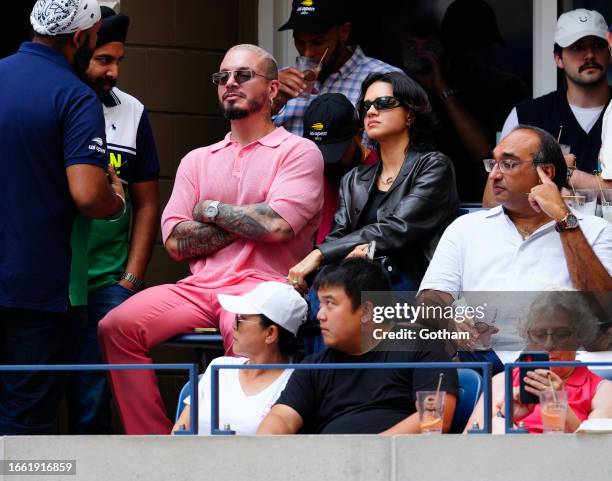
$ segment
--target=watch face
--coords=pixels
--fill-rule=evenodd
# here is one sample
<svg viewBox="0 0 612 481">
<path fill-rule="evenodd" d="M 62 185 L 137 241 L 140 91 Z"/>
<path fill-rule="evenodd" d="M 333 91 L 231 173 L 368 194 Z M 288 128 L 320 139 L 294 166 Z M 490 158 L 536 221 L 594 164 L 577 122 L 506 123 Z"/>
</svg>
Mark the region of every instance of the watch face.
<svg viewBox="0 0 612 481">
<path fill-rule="evenodd" d="M 576 216 L 572 214 L 568 214 L 566 221 L 566 228 L 571 229 L 575 229 L 578 225 L 578 220 Z"/>
<path fill-rule="evenodd" d="M 213 205 L 209 205 L 206 209 L 206 214 L 209 218 L 213 218 L 217 215 L 218 209 L 217 207 Z"/>
</svg>

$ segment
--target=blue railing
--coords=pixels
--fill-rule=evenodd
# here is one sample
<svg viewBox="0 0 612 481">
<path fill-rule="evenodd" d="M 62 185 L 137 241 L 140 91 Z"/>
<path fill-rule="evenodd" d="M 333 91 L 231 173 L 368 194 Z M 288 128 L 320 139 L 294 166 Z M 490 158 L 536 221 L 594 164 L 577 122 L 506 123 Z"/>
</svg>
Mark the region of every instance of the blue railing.
<svg viewBox="0 0 612 481">
<path fill-rule="evenodd" d="M 191 387 L 191 405 L 190 418 L 191 430 L 177 431 L 176 434 L 181 434 L 186 435 L 197 434 L 198 430 L 198 368 L 197 364 L 190 364 L 184 363 L 182 364 L 100 364 L 78 365 L 65 364 L 55 365 L 0 365 L 0 372 L 47 371 L 100 371 L 123 370 L 188 370 Z"/>
<path fill-rule="evenodd" d="M 513 396 L 512 373 L 512 369 L 517 368 L 529 368 L 533 369 L 538 368 L 565 367 L 594 366 L 612 366 L 612 361 L 604 362 L 557 361 L 539 361 L 537 362 L 521 362 L 509 363 L 504 366 L 505 382 L 505 432 L 508 434 L 524 434 L 528 432 L 525 428 L 514 428 L 513 411 Z"/>
<path fill-rule="evenodd" d="M 492 368 L 490 363 L 482 362 L 467 362 L 463 363 L 449 362 L 442 362 L 438 363 L 432 362 L 401 362 L 397 363 L 349 363 L 327 364 L 273 364 L 211 365 L 211 435 L 224 435 L 233 434 L 233 431 L 219 429 L 219 370 L 224 369 L 282 369 L 305 370 L 331 370 L 358 369 L 451 369 L 466 368 L 481 369 L 483 374 L 484 414 L 484 426 L 479 429 L 470 430 L 469 433 L 491 433 L 491 419 L 492 405 L 491 384 Z"/>
</svg>

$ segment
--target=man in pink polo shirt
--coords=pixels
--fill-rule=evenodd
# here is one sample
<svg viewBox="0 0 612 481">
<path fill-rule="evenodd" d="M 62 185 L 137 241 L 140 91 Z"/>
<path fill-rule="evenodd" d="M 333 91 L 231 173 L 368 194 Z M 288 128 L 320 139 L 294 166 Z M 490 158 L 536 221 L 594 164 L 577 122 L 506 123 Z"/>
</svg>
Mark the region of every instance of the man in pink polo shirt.
<svg viewBox="0 0 612 481">
<path fill-rule="evenodd" d="M 271 101 L 278 94 L 277 65 L 273 57 L 260 48 L 252 45 L 238 45 L 228 51 L 213 79 L 224 116 L 231 122 L 231 131 L 221 142 L 192 151 L 184 157 L 178 169 L 173 191 L 162 217 L 162 232 L 166 250 L 174 260 L 189 259 L 192 275 L 174 284 L 158 286 L 140 292 L 109 313 L 99 324 L 99 339 L 108 363 L 151 363 L 147 353 L 154 346 L 177 334 L 192 331 L 196 327 L 220 327 L 226 350 L 231 353 L 234 315 L 223 310 L 218 301 L 218 294 L 241 295 L 251 290 L 260 282 L 274 280 L 285 281 L 288 270 L 312 249 L 314 234 L 320 222 L 322 205 L 323 165 L 322 154 L 314 143 L 275 127 L 271 120 Z M 119 410 L 127 434 L 161 434 L 170 432 L 173 423 L 167 417 L 153 371 L 111 371 L 110 378 Z"/>
</svg>

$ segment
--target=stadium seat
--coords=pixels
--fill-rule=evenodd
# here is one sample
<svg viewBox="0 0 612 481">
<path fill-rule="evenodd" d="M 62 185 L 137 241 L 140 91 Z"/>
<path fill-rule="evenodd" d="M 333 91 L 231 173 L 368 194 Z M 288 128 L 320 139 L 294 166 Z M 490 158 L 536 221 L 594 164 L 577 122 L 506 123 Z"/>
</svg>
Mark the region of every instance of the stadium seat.
<svg viewBox="0 0 612 481">
<path fill-rule="evenodd" d="M 602 368 L 598 368 L 593 367 L 589 368 L 596 374 L 601 377 L 608 380 L 612 380 L 612 367 L 606 368 L 607 367 Z"/>
<path fill-rule="evenodd" d="M 192 348 L 195 355 L 195 362 L 199 364 L 200 369 L 204 369 L 213 358 L 224 354 L 223 339 L 222 335 L 217 331 L 215 332 L 197 333 L 186 333 L 175 336 L 166 341 L 164 344 L 171 347 L 188 348 Z"/>
<path fill-rule="evenodd" d="M 471 369 L 457 368 L 459 387 L 459 396 L 450 430 L 450 433 L 462 433 L 476 405 L 482 391 L 482 379 L 479 373 Z"/>
<path fill-rule="evenodd" d="M 487 208 L 481 206 L 483 205 L 476 203 L 463 203 L 460 205 L 459 214 L 460 216 L 463 215 L 470 213 L 476 212 L 482 210 L 487 210 Z"/>
<path fill-rule="evenodd" d="M 186 397 L 191 394 L 190 382 L 188 381 L 182 388 L 179 394 L 176 411 L 175 418 L 175 423 L 177 422 L 181 412 L 183 408 L 183 403 Z M 201 378 L 204 374 L 200 374 L 198 379 L 202 379 Z"/>
</svg>

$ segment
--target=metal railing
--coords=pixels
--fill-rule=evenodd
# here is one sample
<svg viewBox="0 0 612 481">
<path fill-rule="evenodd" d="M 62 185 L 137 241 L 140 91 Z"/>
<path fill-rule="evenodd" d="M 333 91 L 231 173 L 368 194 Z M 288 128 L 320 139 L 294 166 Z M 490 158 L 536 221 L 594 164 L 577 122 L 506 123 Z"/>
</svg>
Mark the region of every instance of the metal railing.
<svg viewBox="0 0 612 481">
<path fill-rule="evenodd" d="M 469 368 L 482 369 L 484 402 L 484 424 L 482 428 L 470 430 L 469 433 L 491 433 L 492 394 L 491 389 L 492 365 L 486 362 L 467 362 L 463 363 L 449 362 L 400 362 L 396 363 L 353 363 L 301 364 L 275 364 L 211 365 L 211 435 L 225 435 L 234 434 L 233 431 L 219 429 L 219 370 L 224 369 L 281 369 L 304 370 L 334 370 L 357 369 L 448 369 Z"/>
<path fill-rule="evenodd" d="M 188 370 L 191 390 L 191 404 L 190 419 L 191 429 L 176 432 L 176 434 L 189 435 L 198 433 L 198 368 L 197 364 L 178 363 L 176 364 L 74 364 L 42 365 L 0 365 L 0 372 L 47 371 L 96 371 L 127 370 Z"/>
</svg>

